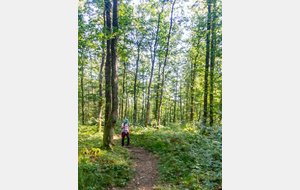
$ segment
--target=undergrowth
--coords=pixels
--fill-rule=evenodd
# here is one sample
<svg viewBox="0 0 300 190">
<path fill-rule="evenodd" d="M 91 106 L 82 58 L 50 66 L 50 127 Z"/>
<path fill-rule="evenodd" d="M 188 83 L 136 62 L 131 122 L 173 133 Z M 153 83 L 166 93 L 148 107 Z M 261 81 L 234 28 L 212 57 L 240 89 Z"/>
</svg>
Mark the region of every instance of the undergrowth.
<svg viewBox="0 0 300 190">
<path fill-rule="evenodd" d="M 207 190 L 222 189 L 222 134 L 221 127 L 213 127 L 197 126 L 193 124 L 174 124 L 167 127 L 161 126 L 155 128 L 131 127 L 132 131 L 130 132 L 131 142 L 134 146 L 142 146 L 149 151 L 159 155 L 158 169 L 160 173 L 160 177 L 159 181 L 161 185 L 156 187 L 156 189 L 172 189 Z M 162 187 L 167 184 L 169 188 Z"/>
<path fill-rule="evenodd" d="M 80 190 L 99 190 L 114 186 L 118 186 L 123 187 L 127 185 L 130 179 L 132 173 L 130 169 L 133 163 L 129 159 L 128 150 L 115 145 L 113 148 L 113 151 L 107 151 L 101 148 L 102 143 L 103 133 L 98 132 L 97 126 L 93 126 L 79 125 L 78 128 L 78 186 Z"/>
</svg>

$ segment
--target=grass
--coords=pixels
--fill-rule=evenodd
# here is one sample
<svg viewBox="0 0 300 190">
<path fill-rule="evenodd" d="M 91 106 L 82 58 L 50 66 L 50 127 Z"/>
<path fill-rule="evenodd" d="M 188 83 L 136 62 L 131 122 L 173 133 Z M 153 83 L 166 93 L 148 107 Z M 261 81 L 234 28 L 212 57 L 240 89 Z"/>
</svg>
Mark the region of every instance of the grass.
<svg viewBox="0 0 300 190">
<path fill-rule="evenodd" d="M 154 128 L 132 127 L 131 138 L 131 143 L 135 146 L 142 146 L 147 150 L 158 155 L 159 156 L 158 169 L 160 173 L 159 183 L 162 185 L 156 187 L 156 189 L 193 189 L 210 190 L 222 188 L 222 132 L 220 127 L 215 127 L 211 128 L 202 126 L 198 126 L 187 124 L 174 124 L 167 127 L 161 126 L 158 128 Z M 168 187 L 163 187 L 167 184 Z"/>
<path fill-rule="evenodd" d="M 153 153 L 159 158 L 158 167 L 160 176 L 158 180 L 158 185 L 153 189 L 162 190 L 176 190 L 180 189 L 197 190 L 216 190 L 222 188 L 222 132 L 221 127 L 206 127 L 193 124 L 181 124 L 177 123 L 166 126 L 159 126 L 158 128 L 137 126 L 131 126 L 130 139 L 130 144 L 134 146 L 140 146 Z M 79 125 L 78 138 L 78 177 L 79 189 L 85 190 L 100 189 L 116 186 L 123 187 L 127 185 L 130 180 L 133 173 L 130 169 L 133 164 L 130 160 L 128 150 L 115 145 L 114 144 L 113 151 L 108 151 L 101 149 L 102 141 L 102 133 L 97 133 L 97 126 L 85 126 Z M 115 133 L 120 134 L 120 121 L 115 128 Z"/>
<path fill-rule="evenodd" d="M 130 169 L 133 163 L 129 159 L 128 149 L 124 149 L 118 146 L 114 146 L 114 151 L 108 151 L 101 149 L 103 134 L 97 131 L 97 126 L 87 126 L 79 125 L 78 130 L 78 186 L 80 190 L 99 190 L 103 189 L 107 187 L 117 186 L 122 187 L 126 186 L 130 180 L 132 173 Z"/>
</svg>

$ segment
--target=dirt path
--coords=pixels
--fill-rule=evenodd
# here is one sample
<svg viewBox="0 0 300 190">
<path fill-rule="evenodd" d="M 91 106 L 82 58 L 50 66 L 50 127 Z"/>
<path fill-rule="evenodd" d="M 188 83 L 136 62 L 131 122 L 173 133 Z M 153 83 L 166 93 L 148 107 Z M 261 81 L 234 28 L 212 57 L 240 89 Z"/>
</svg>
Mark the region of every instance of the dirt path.
<svg viewBox="0 0 300 190">
<path fill-rule="evenodd" d="M 136 147 L 130 146 L 128 149 L 131 156 L 132 158 L 133 156 L 134 165 L 132 169 L 136 170 L 136 172 L 132 177 L 132 179 L 126 187 L 122 188 L 112 188 L 115 190 L 119 189 L 119 190 L 123 189 L 130 190 L 152 190 L 155 184 L 155 180 L 158 176 L 157 165 L 157 159 L 149 152 L 145 150 L 141 147 Z M 116 143 L 120 143 L 117 145 L 121 146 L 120 141 L 116 142 L 118 140 L 122 138 L 119 136 L 114 136 L 114 142 Z M 126 138 L 125 141 L 127 140 Z"/>
</svg>

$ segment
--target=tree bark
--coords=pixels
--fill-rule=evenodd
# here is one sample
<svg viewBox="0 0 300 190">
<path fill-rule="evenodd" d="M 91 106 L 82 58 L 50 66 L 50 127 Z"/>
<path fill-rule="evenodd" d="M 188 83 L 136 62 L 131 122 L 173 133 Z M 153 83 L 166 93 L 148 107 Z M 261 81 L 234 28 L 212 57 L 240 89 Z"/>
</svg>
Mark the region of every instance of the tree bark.
<svg viewBox="0 0 300 190">
<path fill-rule="evenodd" d="M 84 92 L 83 83 L 84 71 L 83 73 L 84 69 L 84 63 L 81 58 L 81 65 L 82 63 L 81 70 L 81 97 L 82 95 L 81 100 L 82 116 L 82 125 L 83 125 L 85 124 L 84 119 Z"/>
<path fill-rule="evenodd" d="M 175 88 L 174 104 L 174 109 L 173 122 L 174 124 L 176 121 L 176 92 L 177 94 L 176 90 L 177 91 Z M 176 82 L 176 89 L 177 87 L 177 80 Z"/>
<path fill-rule="evenodd" d="M 125 100 L 125 105 L 126 103 L 126 92 L 125 88 L 126 78 L 126 61 L 124 61 L 124 65 L 123 80 L 123 91 L 122 106 L 122 111 L 121 115 L 122 113 L 122 118 L 123 118 L 127 117 L 125 115 L 125 110 L 123 106 L 124 106 L 124 98 Z"/>
<path fill-rule="evenodd" d="M 207 25 L 206 42 L 206 52 L 205 67 L 205 71 L 204 82 L 205 80 L 204 89 L 204 107 L 203 112 L 204 110 L 203 119 L 203 125 L 206 125 L 207 115 L 207 105 L 208 87 L 208 73 L 209 69 L 210 47 L 210 31 L 211 13 L 211 0 L 208 0 L 208 18 Z"/>
<path fill-rule="evenodd" d="M 169 49 L 170 33 L 171 35 L 172 25 L 173 11 L 175 2 L 177 1 L 175 0 L 174 1 L 172 5 L 172 8 L 170 21 L 170 25 L 168 37 L 167 48 L 165 56 L 164 65 L 163 64 L 162 80 L 161 88 L 160 101 L 158 115 L 158 120 L 157 124 L 160 125 L 161 110 L 162 104 L 163 92 L 165 76 L 164 77 L 165 70 L 167 59 Z"/>
<path fill-rule="evenodd" d="M 128 102 L 128 98 L 127 95 L 128 97 L 127 90 L 126 86 L 128 85 L 125 85 L 125 86 L 125 95 L 124 93 L 125 97 L 125 107 L 124 118 L 127 118 L 127 112 Z M 126 68 L 126 64 L 124 62 L 124 70 L 125 80 L 125 84 L 127 84 L 126 79 L 127 81 L 126 74 L 126 70 L 125 72 Z"/>
<path fill-rule="evenodd" d="M 138 42 L 138 53 L 136 63 L 136 71 L 135 75 L 134 90 L 134 108 L 133 119 L 133 123 L 134 125 L 137 119 L 137 105 L 136 90 L 138 70 L 138 66 L 140 57 L 140 49 L 142 38 L 140 42 Z"/>
<path fill-rule="evenodd" d="M 89 103 L 90 93 L 90 87 L 88 86 L 87 89 L 87 95 L 88 93 L 87 98 L 87 108 L 88 106 L 87 115 L 87 121 L 89 124 L 89 121 L 90 117 L 89 119 L 90 111 Z M 87 86 L 88 84 L 88 83 L 87 81 Z"/>
<path fill-rule="evenodd" d="M 118 95 L 117 72 L 117 51 L 118 29 L 118 0 L 113 0 L 113 31 L 115 35 L 113 39 L 107 41 L 107 50 L 110 50 L 111 52 L 107 51 L 106 74 L 106 83 L 107 87 L 106 94 L 106 98 L 108 98 L 109 102 L 107 102 L 107 109 L 105 115 L 107 119 L 105 123 L 105 126 L 103 138 L 104 147 L 107 149 L 112 149 L 112 144 L 114 131 L 114 127 L 118 117 L 118 106 L 119 108 L 118 99 Z M 111 3 L 109 0 L 105 0 L 106 15 L 107 21 L 108 30 L 112 33 L 111 24 L 111 18 L 110 14 L 111 10 Z"/>
<path fill-rule="evenodd" d="M 113 32 L 115 35 L 113 39 L 112 40 L 111 52 L 112 60 L 112 81 L 111 79 L 112 85 L 112 112 L 110 116 L 111 117 L 110 122 L 111 126 L 111 131 L 114 131 L 114 127 L 116 123 L 118 118 L 119 106 L 118 87 L 117 79 L 118 75 L 118 55 L 117 51 L 118 33 L 118 17 L 119 19 L 118 10 L 118 0 L 113 0 Z M 113 133 L 112 136 L 113 138 Z"/>
<path fill-rule="evenodd" d="M 160 86 L 161 74 L 160 70 L 161 72 L 161 64 L 159 63 L 158 79 L 158 80 L 156 88 L 156 100 L 155 98 L 156 103 L 155 112 L 155 119 L 156 121 L 158 120 L 158 116 L 159 100 L 159 92 Z"/>
<path fill-rule="evenodd" d="M 192 78 L 191 89 L 191 108 L 190 106 L 191 111 L 190 118 L 190 122 L 193 122 L 194 118 L 194 92 L 196 74 L 196 64 L 197 58 L 199 54 L 197 52 L 197 56 L 196 54 L 194 64 L 191 64 L 191 68 L 192 70 L 191 74 Z"/>
<path fill-rule="evenodd" d="M 183 121 L 183 114 L 182 105 L 182 101 L 181 88 L 181 80 L 180 82 L 180 93 L 179 91 L 180 95 L 179 94 L 180 102 L 180 109 L 181 121 Z"/>
<path fill-rule="evenodd" d="M 101 132 L 102 120 L 101 121 L 102 115 L 102 111 L 103 97 L 103 86 L 102 82 L 103 78 L 103 71 L 105 60 L 105 49 L 104 47 L 105 43 L 105 39 L 103 39 L 102 44 L 103 45 L 102 50 L 102 59 L 99 72 L 99 99 L 100 97 L 99 106 L 99 124 L 98 122 L 99 133 Z M 105 30 L 106 24 L 106 18 L 105 9 L 103 12 L 103 17 L 104 24 L 103 26 Z M 104 34 L 106 33 L 105 31 Z"/>
<path fill-rule="evenodd" d="M 106 59 L 105 68 L 105 85 L 106 83 L 105 90 L 105 96 L 106 100 L 105 111 L 105 122 L 103 138 L 103 144 L 106 149 L 110 148 L 112 144 L 113 136 L 113 129 L 112 129 L 110 124 L 111 122 L 109 121 L 111 112 L 111 41 L 108 37 L 107 44 L 107 50 L 106 55 L 107 55 Z M 107 34 L 110 38 L 111 33 L 112 33 L 111 22 L 111 5 L 112 7 L 110 0 L 105 0 L 105 7 L 107 26 Z"/>
<path fill-rule="evenodd" d="M 189 105 L 188 107 L 189 95 L 189 89 L 190 89 L 188 85 L 185 87 L 187 88 L 186 91 L 186 110 L 185 114 L 186 118 L 186 121 L 188 121 L 188 111 Z"/>
<path fill-rule="evenodd" d="M 163 8 L 162 6 L 162 9 L 158 16 L 157 29 L 155 42 L 154 46 L 154 50 L 153 54 L 154 53 L 152 61 L 151 73 L 148 87 L 147 102 L 147 110 L 145 122 L 145 127 L 147 127 L 149 121 L 150 109 L 150 89 L 152 80 L 153 72 L 155 61 L 155 57 L 156 53 L 157 43 L 159 28 L 160 21 L 160 17 L 163 11 L 164 6 Z"/>
<path fill-rule="evenodd" d="M 214 111 L 212 110 L 214 109 L 213 104 L 214 103 L 213 99 L 214 81 L 214 72 L 215 54 L 215 47 L 214 47 L 216 43 L 216 33 L 215 29 L 216 21 L 216 2 L 217 1 L 213 0 L 213 10 L 212 31 L 211 48 L 211 54 L 210 71 L 210 115 L 209 113 L 210 119 L 210 126 L 212 126 L 214 122 L 213 115 Z"/>
</svg>

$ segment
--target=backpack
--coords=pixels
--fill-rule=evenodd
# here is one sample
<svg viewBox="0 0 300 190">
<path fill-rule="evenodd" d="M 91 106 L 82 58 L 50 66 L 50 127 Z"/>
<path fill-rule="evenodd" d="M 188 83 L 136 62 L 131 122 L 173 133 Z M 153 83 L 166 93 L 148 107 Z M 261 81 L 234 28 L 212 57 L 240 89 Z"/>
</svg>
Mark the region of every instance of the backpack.
<svg viewBox="0 0 300 190">
<path fill-rule="evenodd" d="M 120 128 L 122 128 L 122 127 L 122 125 L 126 122 L 124 122 L 122 123 Z M 121 129 L 120 135 L 121 133 L 122 135 L 123 129 Z M 128 121 L 128 127 L 130 125 Z"/>
</svg>

